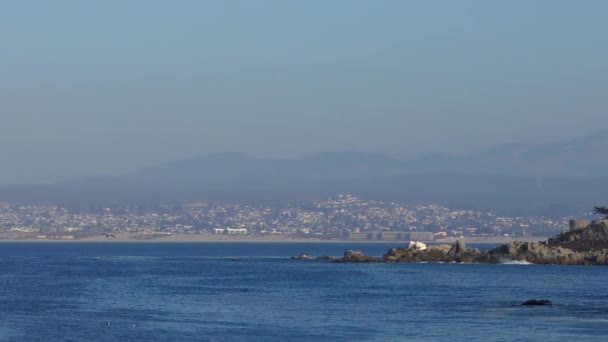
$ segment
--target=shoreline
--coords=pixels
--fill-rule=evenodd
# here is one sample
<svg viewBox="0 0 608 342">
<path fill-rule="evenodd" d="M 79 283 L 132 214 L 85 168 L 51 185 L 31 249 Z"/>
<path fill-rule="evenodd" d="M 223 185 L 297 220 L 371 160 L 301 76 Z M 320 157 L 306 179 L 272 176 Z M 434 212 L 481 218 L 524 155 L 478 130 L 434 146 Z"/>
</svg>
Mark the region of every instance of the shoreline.
<svg viewBox="0 0 608 342">
<path fill-rule="evenodd" d="M 0 243 L 101 243 L 295 243 L 314 243 L 371 244 L 377 243 L 382 244 L 391 244 L 400 245 L 409 243 L 409 240 L 356 240 L 334 239 L 330 240 L 315 238 L 298 238 L 278 237 L 226 236 L 211 235 L 179 234 L 164 236 L 147 236 L 139 234 L 116 234 L 116 238 L 106 238 L 102 236 L 97 236 L 73 239 L 49 239 L 27 238 L 18 239 L 12 238 L 4 239 L 0 237 Z M 421 241 L 428 244 L 452 244 L 458 240 L 462 240 L 466 243 L 481 244 L 505 244 L 513 241 L 534 242 L 542 241 L 547 239 L 547 237 L 523 237 L 519 238 L 503 237 L 464 237 L 462 238 L 447 238 L 430 241 Z"/>
</svg>

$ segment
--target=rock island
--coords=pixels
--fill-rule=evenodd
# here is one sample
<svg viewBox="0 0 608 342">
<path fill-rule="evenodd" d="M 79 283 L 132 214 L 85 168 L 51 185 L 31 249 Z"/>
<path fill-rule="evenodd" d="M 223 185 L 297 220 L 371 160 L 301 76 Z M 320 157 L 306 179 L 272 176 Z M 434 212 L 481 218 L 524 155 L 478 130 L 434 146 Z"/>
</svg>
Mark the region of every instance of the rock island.
<svg viewBox="0 0 608 342">
<path fill-rule="evenodd" d="M 538 264 L 581 265 L 608 265 L 608 218 L 589 222 L 577 220 L 571 222 L 570 231 L 560 234 L 545 241 L 535 242 L 524 242 L 516 241 L 508 243 L 487 251 L 482 251 L 476 248 L 467 247 L 463 241 L 459 239 L 454 245 L 437 245 L 429 246 L 419 243 L 412 243 L 407 247 L 400 247 L 392 248 L 381 257 L 368 256 L 357 250 L 346 250 L 343 257 L 332 260 L 334 262 L 462 262 L 489 263 L 501 263 L 511 261 L 520 261 Z"/>
</svg>

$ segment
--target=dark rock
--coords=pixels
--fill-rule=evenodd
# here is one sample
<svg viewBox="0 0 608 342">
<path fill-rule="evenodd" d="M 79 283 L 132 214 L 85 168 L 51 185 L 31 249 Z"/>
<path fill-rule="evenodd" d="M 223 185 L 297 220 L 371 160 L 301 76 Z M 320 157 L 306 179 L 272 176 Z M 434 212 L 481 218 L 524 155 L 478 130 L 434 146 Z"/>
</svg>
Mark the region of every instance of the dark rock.
<svg viewBox="0 0 608 342">
<path fill-rule="evenodd" d="M 331 260 L 334 262 L 377 262 L 382 261 L 382 259 L 377 257 L 369 256 L 366 255 L 362 252 L 358 250 L 353 250 L 349 249 L 344 252 L 344 254 L 343 258 L 339 258 Z"/>
<path fill-rule="evenodd" d="M 487 262 L 488 258 L 487 253 L 482 252 L 478 249 L 473 249 L 467 248 L 463 241 L 459 241 L 454 246 L 444 245 L 429 246 L 425 249 L 421 250 L 414 248 L 392 248 L 382 257 L 383 261 L 404 262 L 418 262 L 422 261 L 435 262 Z"/>
<path fill-rule="evenodd" d="M 333 260 L 337 258 L 335 257 L 334 257 L 326 255 L 317 256 L 317 257 L 304 253 L 294 256 L 291 256 L 290 259 L 299 260 Z"/>
<path fill-rule="evenodd" d="M 442 261 L 442 262 L 447 260 L 447 254 L 451 247 L 448 245 L 439 245 L 435 246 L 431 246 L 426 249 L 421 257 L 425 261 L 439 262 Z"/>
<path fill-rule="evenodd" d="M 553 305 L 551 301 L 547 299 L 529 299 L 522 303 L 521 305 L 526 306 L 538 306 L 549 305 Z"/>
<path fill-rule="evenodd" d="M 507 260 L 524 261 L 536 264 L 561 264 L 568 265 L 585 264 L 584 255 L 560 246 L 553 247 L 542 243 L 515 241 L 489 251 L 490 260 L 494 262 L 500 262 L 500 260 Z"/>
<path fill-rule="evenodd" d="M 313 260 L 316 258 L 313 256 L 309 255 L 305 253 L 303 253 L 298 255 L 290 257 L 290 259 L 303 260 Z"/>
<path fill-rule="evenodd" d="M 408 249 L 400 247 L 396 248 L 392 248 L 388 251 L 386 255 L 388 255 L 394 257 L 398 259 L 404 256 L 408 251 Z"/>
<path fill-rule="evenodd" d="M 460 239 L 461 240 L 457 240 L 457 241 L 453 247 L 454 252 L 457 256 L 458 255 L 467 251 L 467 249 L 466 245 L 464 241 Z"/>
</svg>

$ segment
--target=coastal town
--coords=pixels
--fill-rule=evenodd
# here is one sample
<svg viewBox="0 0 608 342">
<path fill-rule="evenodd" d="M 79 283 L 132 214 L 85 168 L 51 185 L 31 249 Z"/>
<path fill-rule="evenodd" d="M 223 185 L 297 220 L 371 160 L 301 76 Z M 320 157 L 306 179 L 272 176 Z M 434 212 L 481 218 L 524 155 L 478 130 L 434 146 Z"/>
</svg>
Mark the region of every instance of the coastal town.
<svg viewBox="0 0 608 342">
<path fill-rule="evenodd" d="M 574 217 L 551 218 L 547 217 L 507 217 L 484 211 L 453 209 L 438 205 L 413 205 L 366 200 L 350 195 L 339 195 L 320 201 L 280 206 L 211 203 L 200 203 L 147 207 L 132 206 L 94 207 L 87 211 L 73 212 L 65 208 L 54 206 L 0 203 L 0 239 L 74 240 L 105 234 L 128 234 L 145 240 L 171 235 L 274 237 L 306 239 L 311 238 L 331 240 L 373 241 L 378 240 L 416 240 L 427 241 L 449 238 L 476 237 L 480 238 L 501 237 L 552 236 L 568 229 L 568 221 Z"/>
</svg>

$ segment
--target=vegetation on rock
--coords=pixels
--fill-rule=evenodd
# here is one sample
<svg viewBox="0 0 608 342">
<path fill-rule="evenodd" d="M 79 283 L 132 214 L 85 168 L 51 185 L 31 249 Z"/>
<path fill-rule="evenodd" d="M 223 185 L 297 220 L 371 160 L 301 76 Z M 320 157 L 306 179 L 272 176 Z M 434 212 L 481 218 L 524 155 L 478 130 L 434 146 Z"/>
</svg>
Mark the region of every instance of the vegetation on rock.
<svg viewBox="0 0 608 342">
<path fill-rule="evenodd" d="M 594 214 L 604 215 L 607 220 L 608 218 L 608 207 L 603 206 L 601 207 L 595 206 L 594 209 Z"/>
</svg>

